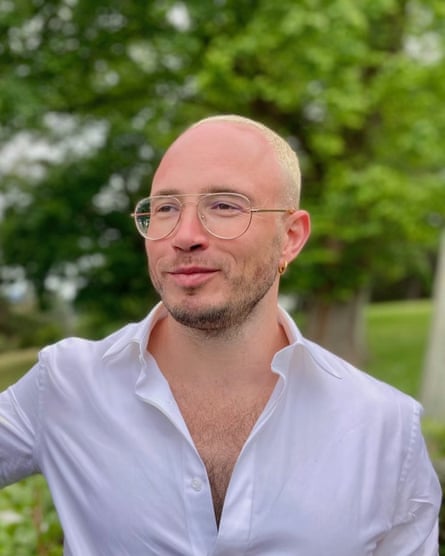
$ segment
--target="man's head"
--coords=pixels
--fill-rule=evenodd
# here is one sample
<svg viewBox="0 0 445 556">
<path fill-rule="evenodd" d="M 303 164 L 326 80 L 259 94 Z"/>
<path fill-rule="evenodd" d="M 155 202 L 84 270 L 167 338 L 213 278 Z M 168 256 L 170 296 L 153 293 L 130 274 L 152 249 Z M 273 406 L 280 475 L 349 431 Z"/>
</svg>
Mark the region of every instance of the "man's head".
<svg viewBox="0 0 445 556">
<path fill-rule="evenodd" d="M 309 234 L 309 217 L 305 211 L 298 210 L 300 175 L 297 157 L 286 143 L 273 132 L 257 122 L 236 116 L 217 116 L 200 121 L 186 130 L 167 150 L 155 174 L 147 211 L 150 215 L 148 237 L 152 225 L 153 235 L 146 242 L 150 276 L 166 307 L 176 320 L 185 325 L 209 331 L 222 330 L 242 324 L 253 312 L 267 304 L 276 304 L 280 269 L 297 256 Z"/>
</svg>

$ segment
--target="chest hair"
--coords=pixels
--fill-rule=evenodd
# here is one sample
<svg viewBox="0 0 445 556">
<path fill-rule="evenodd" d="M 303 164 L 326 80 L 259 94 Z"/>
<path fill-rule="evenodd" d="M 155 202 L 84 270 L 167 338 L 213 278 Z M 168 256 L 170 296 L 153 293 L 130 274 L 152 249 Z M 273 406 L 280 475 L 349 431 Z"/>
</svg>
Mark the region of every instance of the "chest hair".
<svg viewBox="0 0 445 556">
<path fill-rule="evenodd" d="M 264 396 L 252 402 L 241 398 L 233 399 L 201 399 L 190 403 L 190 399 L 177 393 L 176 398 L 184 419 L 197 449 L 206 468 L 211 489 L 216 520 L 219 525 L 226 493 L 235 464 L 240 452 L 265 405 L 268 396 Z"/>
</svg>

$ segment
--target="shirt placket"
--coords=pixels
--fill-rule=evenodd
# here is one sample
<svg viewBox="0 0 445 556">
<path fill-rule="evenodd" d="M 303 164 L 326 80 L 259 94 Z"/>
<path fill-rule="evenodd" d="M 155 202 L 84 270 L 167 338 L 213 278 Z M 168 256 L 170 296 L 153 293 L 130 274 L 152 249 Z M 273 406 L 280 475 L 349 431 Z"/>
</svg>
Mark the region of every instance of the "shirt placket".
<svg viewBox="0 0 445 556">
<path fill-rule="evenodd" d="M 196 556 L 204 556 L 212 553 L 212 549 L 215 543 L 217 535 L 217 531 L 211 491 L 205 467 L 194 446 L 191 440 L 185 439 L 183 453 L 183 481 L 185 512 L 187 523 L 187 528 L 193 553 Z"/>
<path fill-rule="evenodd" d="M 272 415 L 280 398 L 283 394 L 284 383 L 281 376 L 266 407 L 252 431 L 243 448 L 234 469 L 225 500 L 219 531 L 213 551 L 207 554 L 211 556 L 242 556 L 248 549 L 251 536 L 253 510 L 254 512 L 255 472 L 258 457 L 255 439 Z"/>
<path fill-rule="evenodd" d="M 136 389 L 137 395 L 146 402 L 155 407 L 164 414 L 182 435 L 182 463 L 184 519 L 187 523 L 187 529 L 189 537 L 190 549 L 189 553 L 194 556 L 202 556 L 210 554 L 215 542 L 217 531 L 213 508 L 211 491 L 205 467 L 197 451 L 190 434 L 169 387 L 153 360 L 147 356 L 148 362 L 143 358 L 142 363 L 145 368 L 139 377 Z"/>
<path fill-rule="evenodd" d="M 235 555 L 240 556 L 246 551 L 249 544 L 251 525 L 254 485 L 255 456 L 250 452 L 254 449 L 251 445 L 242 455 L 236 465 L 227 492 L 220 524 L 218 535 L 213 550 L 209 552 L 209 556 L 231 556 Z"/>
</svg>

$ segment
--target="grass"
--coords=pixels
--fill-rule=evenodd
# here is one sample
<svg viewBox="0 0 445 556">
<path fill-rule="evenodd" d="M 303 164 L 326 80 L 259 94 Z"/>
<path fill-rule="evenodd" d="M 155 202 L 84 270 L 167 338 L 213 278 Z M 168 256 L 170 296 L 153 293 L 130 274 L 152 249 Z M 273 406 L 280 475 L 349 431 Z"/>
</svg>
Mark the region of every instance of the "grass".
<svg viewBox="0 0 445 556">
<path fill-rule="evenodd" d="M 431 316 L 431 302 L 422 300 L 399 303 L 380 303 L 370 305 L 367 310 L 368 350 L 369 355 L 366 370 L 374 376 L 417 398 L 420 396 L 422 372 L 429 331 Z"/>
<path fill-rule="evenodd" d="M 371 304 L 366 312 L 368 347 L 368 359 L 365 368 L 369 373 L 382 380 L 417 398 L 420 396 L 422 371 L 431 317 L 431 303 L 427 301 L 409 301 L 411 302 Z M 32 477 L 0 491 L 0 518 L 2 513 L 12 516 L 23 516 L 21 520 L 7 524 L 0 522 L 0 554 L 14 554 L 18 556 L 31 556 L 31 554 L 42 554 L 57 556 L 61 554 L 60 538 L 61 534 L 43 478 Z M 36 362 L 37 349 L 30 349 L 0 354 L 0 389 L 2 390 L 15 381 Z M 426 421 L 423 426 L 432 457 L 445 461 L 445 424 Z M 445 556 L 445 547 L 442 546 L 440 554 Z"/>
<path fill-rule="evenodd" d="M 33 348 L 9 352 L 0 354 L 0 391 L 2 391 L 19 378 L 36 362 L 37 353 L 38 349 Z"/>
</svg>

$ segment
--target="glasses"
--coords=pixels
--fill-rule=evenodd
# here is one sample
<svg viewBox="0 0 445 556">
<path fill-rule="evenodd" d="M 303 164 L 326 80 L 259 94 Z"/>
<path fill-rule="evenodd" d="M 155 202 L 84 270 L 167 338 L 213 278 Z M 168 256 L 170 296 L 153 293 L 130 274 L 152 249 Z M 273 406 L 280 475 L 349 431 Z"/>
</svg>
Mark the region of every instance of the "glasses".
<svg viewBox="0 0 445 556">
<path fill-rule="evenodd" d="M 245 233 L 250 225 L 253 213 L 268 212 L 284 213 L 293 214 L 296 209 L 275 208 L 271 209 L 261 208 L 252 208 L 250 199 L 241 194 L 224 192 L 218 193 L 179 195 L 161 195 L 144 198 L 138 202 L 132 215 L 138 232 L 147 240 L 158 240 L 163 239 L 172 234 L 180 221 L 184 206 L 190 203 L 187 199 L 191 197 L 197 197 L 196 205 L 198 217 L 204 228 L 213 236 L 222 239 L 236 239 Z"/>
</svg>

